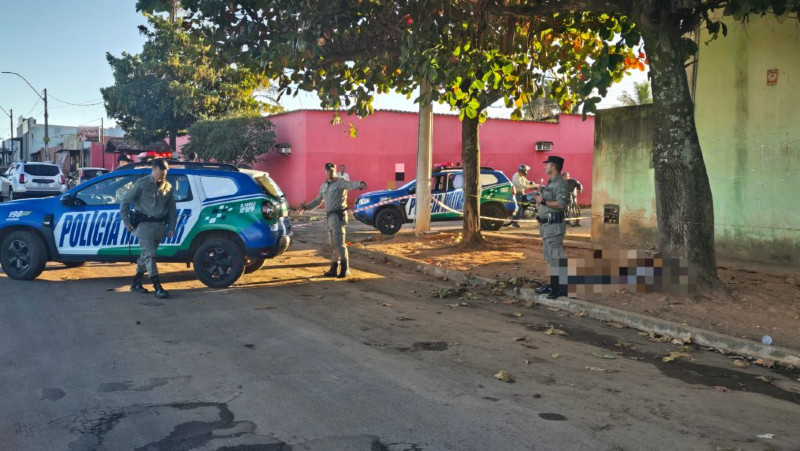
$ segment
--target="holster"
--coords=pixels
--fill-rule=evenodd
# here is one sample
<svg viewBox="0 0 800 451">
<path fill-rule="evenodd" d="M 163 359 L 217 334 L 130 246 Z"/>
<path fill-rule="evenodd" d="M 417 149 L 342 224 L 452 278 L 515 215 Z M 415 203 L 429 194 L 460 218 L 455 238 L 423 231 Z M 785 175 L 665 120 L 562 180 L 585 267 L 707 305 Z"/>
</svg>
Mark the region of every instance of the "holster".
<svg viewBox="0 0 800 451">
<path fill-rule="evenodd" d="M 129 213 L 129 221 L 132 227 L 135 229 L 137 228 L 140 222 L 140 218 L 138 213 L 135 211 L 131 210 Z"/>
</svg>

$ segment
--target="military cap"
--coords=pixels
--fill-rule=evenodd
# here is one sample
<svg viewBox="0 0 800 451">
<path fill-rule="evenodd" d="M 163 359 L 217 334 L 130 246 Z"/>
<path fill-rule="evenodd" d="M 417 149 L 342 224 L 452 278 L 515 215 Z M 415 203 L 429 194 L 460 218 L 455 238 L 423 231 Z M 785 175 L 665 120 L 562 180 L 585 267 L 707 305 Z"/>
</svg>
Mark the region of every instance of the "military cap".
<svg viewBox="0 0 800 451">
<path fill-rule="evenodd" d="M 552 163 L 563 167 L 564 159 L 560 157 L 551 155 L 542 163 Z"/>
<path fill-rule="evenodd" d="M 334 163 L 329 162 L 325 164 L 325 169 L 328 170 L 336 167 Z"/>
</svg>

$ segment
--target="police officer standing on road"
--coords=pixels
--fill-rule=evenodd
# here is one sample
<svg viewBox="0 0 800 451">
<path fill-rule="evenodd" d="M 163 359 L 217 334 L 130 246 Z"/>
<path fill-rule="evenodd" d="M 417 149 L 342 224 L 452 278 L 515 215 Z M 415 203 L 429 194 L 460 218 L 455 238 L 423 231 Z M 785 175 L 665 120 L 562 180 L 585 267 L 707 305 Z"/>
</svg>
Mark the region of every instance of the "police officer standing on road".
<svg viewBox="0 0 800 451">
<path fill-rule="evenodd" d="M 156 261 L 156 252 L 161 241 L 165 236 L 172 237 L 175 231 L 177 220 L 176 204 L 171 184 L 166 180 L 168 169 L 168 162 L 162 159 L 153 159 L 152 164 L 152 173 L 137 180 L 123 198 L 120 208 L 121 217 L 127 230 L 133 233 L 139 240 L 141 251 L 137 263 L 137 271 L 130 288 L 133 292 L 148 293 L 147 289 L 143 287 L 141 282 L 146 271 L 153 283 L 156 297 L 161 298 L 168 298 L 168 292 L 161 287 Z M 131 212 L 130 207 L 133 203 L 135 211 Z"/>
<path fill-rule="evenodd" d="M 332 163 L 326 163 L 327 180 L 321 184 L 319 193 L 316 198 L 307 204 L 301 203 L 300 208 L 301 213 L 305 210 L 314 208 L 324 201 L 325 205 L 329 241 L 332 251 L 330 270 L 322 274 L 327 277 L 333 277 L 344 278 L 350 275 L 348 253 L 345 238 L 348 220 L 347 213 L 347 189 L 354 189 L 362 190 L 366 188 L 366 183 L 362 181 L 349 181 L 338 176 L 336 165 Z"/>
<path fill-rule="evenodd" d="M 567 184 L 561 176 L 561 172 L 564 162 L 563 158 L 555 156 L 550 156 L 544 161 L 546 165 L 545 169 L 549 179 L 542 192 L 537 198 L 540 203 L 538 211 L 538 219 L 540 223 L 540 236 L 542 240 L 544 257 L 550 269 L 550 284 L 536 289 L 537 294 L 548 293 L 548 298 L 555 299 L 562 295 L 567 295 L 566 283 L 559 283 L 559 274 L 563 273 L 560 281 L 566 282 L 566 265 L 560 265 L 560 260 L 567 258 L 563 251 L 563 240 L 566 232 L 565 211 L 570 198 Z"/>
<path fill-rule="evenodd" d="M 525 190 L 536 188 L 539 186 L 534 182 L 527 180 L 526 176 L 530 168 L 527 164 L 523 164 L 518 167 L 517 172 L 512 177 L 512 183 L 516 192 L 515 196 L 518 203 L 524 202 Z M 513 227 L 519 228 L 520 226 L 516 221 L 521 216 L 522 209 L 519 205 L 511 223 Z"/>
</svg>

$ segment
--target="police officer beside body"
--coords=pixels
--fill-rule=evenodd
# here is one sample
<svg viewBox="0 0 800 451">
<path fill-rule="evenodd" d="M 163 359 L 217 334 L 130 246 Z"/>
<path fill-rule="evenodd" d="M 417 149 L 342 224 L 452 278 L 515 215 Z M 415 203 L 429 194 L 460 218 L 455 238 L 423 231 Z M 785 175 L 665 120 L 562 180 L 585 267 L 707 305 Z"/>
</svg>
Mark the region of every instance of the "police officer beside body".
<svg viewBox="0 0 800 451">
<path fill-rule="evenodd" d="M 548 298 L 555 299 L 562 295 L 567 295 L 566 283 L 559 283 L 559 273 L 563 271 L 561 282 L 567 282 L 566 265 L 560 265 L 558 261 L 567 258 L 563 251 L 563 240 L 566 232 L 565 213 L 570 197 L 567 184 L 561 176 L 561 171 L 563 167 L 564 159 L 556 156 L 550 156 L 544 161 L 549 180 L 536 200 L 540 202 L 538 219 L 540 223 L 540 235 L 542 240 L 544 257 L 550 268 L 550 284 L 536 289 L 537 294 L 548 293 Z"/>
<path fill-rule="evenodd" d="M 346 226 L 348 222 L 347 211 L 347 189 L 354 189 L 362 190 L 366 188 L 366 183 L 362 181 L 349 181 L 338 176 L 336 165 L 332 163 L 326 163 L 327 180 L 322 183 L 318 196 L 307 204 L 301 202 L 300 209 L 301 214 L 304 210 L 314 208 L 324 201 L 325 205 L 329 242 L 332 249 L 331 265 L 329 270 L 322 275 L 329 277 L 345 278 L 350 275 L 349 266 L 348 252 L 345 240 Z"/>
<path fill-rule="evenodd" d="M 144 273 L 148 273 L 154 287 L 156 298 L 168 298 L 168 292 L 161 287 L 156 261 L 156 252 L 160 242 L 165 236 L 172 237 L 176 228 L 177 218 L 176 204 L 171 184 L 166 180 L 168 169 L 168 163 L 162 159 L 153 159 L 152 164 L 152 173 L 137 180 L 123 198 L 120 208 L 120 215 L 127 230 L 133 233 L 139 240 L 141 251 L 137 263 L 137 271 L 130 288 L 133 292 L 148 293 L 147 289 L 142 286 L 142 280 Z M 131 212 L 130 205 L 134 205 L 135 212 Z"/>
<path fill-rule="evenodd" d="M 518 203 L 524 201 L 525 190 L 539 187 L 535 182 L 527 180 L 526 176 L 530 168 L 530 167 L 522 163 L 518 168 L 517 172 L 512 177 L 512 183 L 516 192 L 515 196 Z M 519 228 L 520 226 L 516 220 L 519 219 L 522 209 L 518 207 L 511 223 L 513 227 Z"/>
</svg>

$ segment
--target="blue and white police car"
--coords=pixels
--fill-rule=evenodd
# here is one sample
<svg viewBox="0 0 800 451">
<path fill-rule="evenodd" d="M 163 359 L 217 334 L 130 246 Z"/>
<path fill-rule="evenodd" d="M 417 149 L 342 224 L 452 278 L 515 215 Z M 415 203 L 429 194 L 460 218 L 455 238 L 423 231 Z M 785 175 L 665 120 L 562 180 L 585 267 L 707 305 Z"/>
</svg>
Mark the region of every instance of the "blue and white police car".
<svg viewBox="0 0 800 451">
<path fill-rule="evenodd" d="M 241 169 L 231 165 L 171 161 L 167 179 L 172 184 L 178 212 L 177 226 L 173 238 L 165 237 L 157 251 L 158 261 L 193 263 L 196 277 L 209 287 L 227 287 L 244 274 L 258 270 L 266 259 L 280 255 L 290 246 L 292 233 L 285 196 L 268 173 Z M 138 163 L 125 166 L 113 172 L 101 175 L 56 197 L 13 201 L 0 204 L 0 264 L 7 277 L 20 280 L 35 279 L 43 270 L 48 261 L 61 262 L 68 266 L 77 266 L 90 261 L 113 262 L 131 262 L 137 259 L 140 251 L 138 239 L 123 226 L 119 213 L 121 200 L 136 180 L 151 173 L 149 164 Z"/>
</svg>

